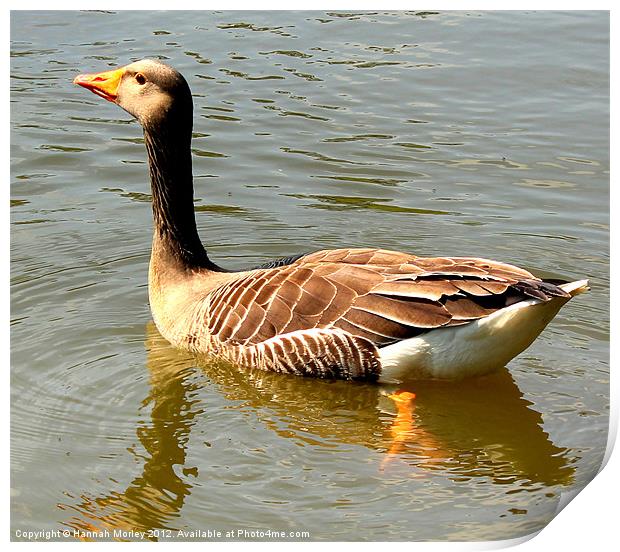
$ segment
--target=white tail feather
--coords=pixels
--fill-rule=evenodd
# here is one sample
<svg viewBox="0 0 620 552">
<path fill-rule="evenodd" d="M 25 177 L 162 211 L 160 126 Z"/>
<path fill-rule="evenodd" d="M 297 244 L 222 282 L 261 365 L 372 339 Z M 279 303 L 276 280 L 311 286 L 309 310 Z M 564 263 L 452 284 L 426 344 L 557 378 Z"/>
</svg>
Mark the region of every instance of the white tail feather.
<svg viewBox="0 0 620 552">
<path fill-rule="evenodd" d="M 582 280 L 571 282 L 564 284 L 558 286 L 573 297 L 581 293 L 583 293 L 589 290 L 589 281 L 586 279 Z"/>
<path fill-rule="evenodd" d="M 380 357 L 383 367 L 380 381 L 389 381 L 422 378 L 441 378 L 456 379 L 488 373 L 503 366 L 529 346 L 570 298 L 555 297 L 548 301 L 528 299 L 499 310 L 488 316 L 465 325 L 432 330 L 422 335 L 379 349 Z M 559 285 L 572 297 L 589 289 L 587 279 Z"/>
</svg>

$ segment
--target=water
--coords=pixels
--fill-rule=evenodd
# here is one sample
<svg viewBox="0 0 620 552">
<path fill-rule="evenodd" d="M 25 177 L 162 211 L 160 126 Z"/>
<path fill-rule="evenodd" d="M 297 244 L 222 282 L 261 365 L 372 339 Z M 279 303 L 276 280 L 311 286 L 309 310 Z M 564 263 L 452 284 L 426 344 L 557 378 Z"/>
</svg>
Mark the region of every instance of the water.
<svg viewBox="0 0 620 552">
<path fill-rule="evenodd" d="M 605 448 L 609 408 L 609 85 L 608 16 L 603 12 L 382 13 L 266 12 L 13 12 L 11 23 L 11 389 L 12 539 L 25 540 L 16 531 L 109 530 L 146 531 L 151 538 L 174 538 L 179 530 L 248 531 L 305 531 L 315 540 L 509 539 L 538 530 L 553 517 L 561 493 L 587 483 L 598 470 Z M 195 96 L 194 168 L 199 230 L 215 261 L 237 269 L 279 256 L 328 247 L 376 246 L 428 255 L 475 255 L 513 262 L 543 277 L 591 278 L 592 291 L 570 302 L 532 347 L 494 375 L 460 383 L 421 382 L 410 388 L 418 397 L 400 412 L 379 385 L 310 381 L 272 374 L 240 372 L 229 366 L 195 360 L 167 345 L 150 322 L 146 281 L 151 229 L 146 159 L 139 126 L 115 106 L 71 84 L 76 73 L 106 70 L 146 56 L 164 58 L 186 75 Z"/>
</svg>

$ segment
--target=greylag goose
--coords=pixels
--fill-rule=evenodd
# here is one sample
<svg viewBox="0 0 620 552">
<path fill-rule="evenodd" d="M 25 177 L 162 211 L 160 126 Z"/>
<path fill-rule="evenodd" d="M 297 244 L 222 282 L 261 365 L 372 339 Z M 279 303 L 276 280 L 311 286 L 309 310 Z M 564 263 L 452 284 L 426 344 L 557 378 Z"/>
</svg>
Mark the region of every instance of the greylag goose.
<svg viewBox="0 0 620 552">
<path fill-rule="evenodd" d="M 211 262 L 197 232 L 194 210 L 191 148 L 193 105 L 189 85 L 178 71 L 158 61 L 144 59 L 112 71 L 77 76 L 73 82 L 122 107 L 139 121 L 143 128 L 151 181 L 154 228 L 149 271 L 149 299 L 153 318 L 161 334 L 176 347 L 221 358 L 238 365 L 291 374 L 329 378 L 394 381 L 419 378 L 458 378 L 483 374 L 503 366 L 529 346 L 562 307 L 573 296 L 588 289 L 587 279 L 573 282 L 545 281 L 516 266 L 481 258 L 459 257 L 425 258 L 406 253 L 373 248 L 324 250 L 282 259 L 251 269 L 232 273 Z"/>
</svg>

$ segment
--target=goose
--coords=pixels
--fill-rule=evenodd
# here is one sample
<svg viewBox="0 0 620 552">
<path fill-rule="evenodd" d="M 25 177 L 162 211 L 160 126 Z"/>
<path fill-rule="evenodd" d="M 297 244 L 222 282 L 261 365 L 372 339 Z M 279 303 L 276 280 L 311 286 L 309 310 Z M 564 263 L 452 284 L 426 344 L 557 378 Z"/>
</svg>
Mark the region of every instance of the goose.
<svg viewBox="0 0 620 552">
<path fill-rule="evenodd" d="M 196 354 L 223 359 L 238 366 L 319 378 L 389 382 L 430 378 L 457 379 L 484 374 L 502 367 L 531 345 L 564 304 L 574 296 L 589 289 L 587 281 L 544 280 L 517 266 L 482 258 L 462 257 L 422 257 L 407 253 L 375 248 L 344 248 L 300 254 L 241 271 L 228 271 L 212 262 L 198 236 L 194 211 L 191 145 L 194 107 L 188 82 L 177 70 L 157 60 L 143 59 L 114 70 L 76 76 L 74 82 L 122 108 L 142 124 L 147 155 L 152 196 L 153 234 L 148 280 L 150 309 L 159 333 L 173 345 Z"/>
</svg>

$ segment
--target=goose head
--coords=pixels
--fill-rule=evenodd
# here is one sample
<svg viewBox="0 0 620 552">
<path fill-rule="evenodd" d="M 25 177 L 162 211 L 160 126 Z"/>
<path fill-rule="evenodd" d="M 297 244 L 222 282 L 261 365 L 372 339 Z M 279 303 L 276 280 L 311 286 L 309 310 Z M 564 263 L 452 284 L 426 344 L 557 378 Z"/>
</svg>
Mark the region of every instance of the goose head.
<svg viewBox="0 0 620 552">
<path fill-rule="evenodd" d="M 181 74 L 173 68 L 161 62 L 150 59 L 143 59 L 117 69 L 105 72 L 93 74 L 81 74 L 74 79 L 74 83 L 83 87 L 111 102 L 115 103 L 137 119 L 144 128 L 155 126 L 173 113 L 178 114 L 182 112 L 188 113 L 191 121 L 192 101 L 191 94 L 188 84 Z"/>
</svg>

